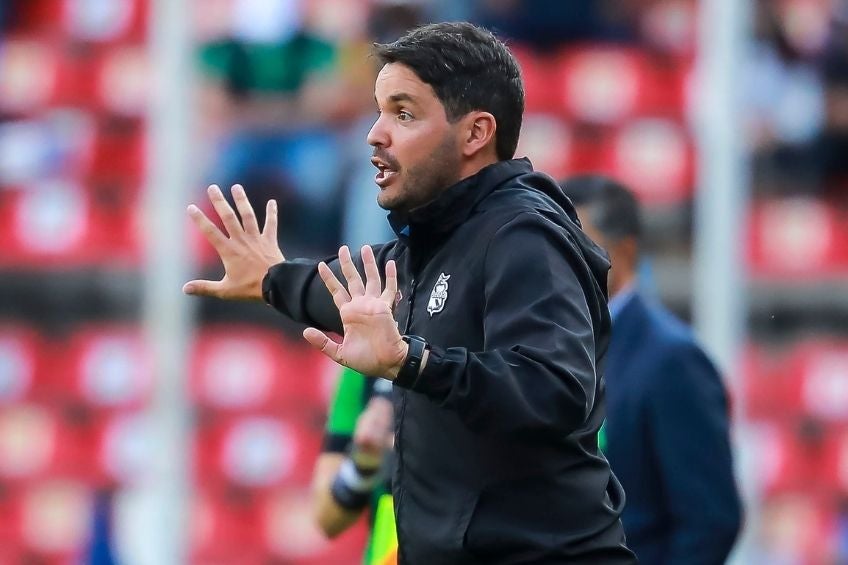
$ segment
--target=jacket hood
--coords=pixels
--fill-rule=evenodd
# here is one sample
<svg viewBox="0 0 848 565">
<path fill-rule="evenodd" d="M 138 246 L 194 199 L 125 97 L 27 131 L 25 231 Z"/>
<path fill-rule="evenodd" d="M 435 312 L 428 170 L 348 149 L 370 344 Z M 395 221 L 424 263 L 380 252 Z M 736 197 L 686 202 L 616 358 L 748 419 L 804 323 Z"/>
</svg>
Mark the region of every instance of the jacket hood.
<svg viewBox="0 0 848 565">
<path fill-rule="evenodd" d="M 570 221 L 563 223 L 563 227 L 569 232 L 587 263 L 594 277 L 604 291 L 604 297 L 608 298 L 607 282 L 608 272 L 610 268 L 610 261 L 607 252 L 587 236 L 583 230 L 574 205 L 556 181 L 544 173 L 534 172 L 526 177 L 528 187 L 543 194 L 552 200 L 556 205 L 560 207 Z"/>
</svg>

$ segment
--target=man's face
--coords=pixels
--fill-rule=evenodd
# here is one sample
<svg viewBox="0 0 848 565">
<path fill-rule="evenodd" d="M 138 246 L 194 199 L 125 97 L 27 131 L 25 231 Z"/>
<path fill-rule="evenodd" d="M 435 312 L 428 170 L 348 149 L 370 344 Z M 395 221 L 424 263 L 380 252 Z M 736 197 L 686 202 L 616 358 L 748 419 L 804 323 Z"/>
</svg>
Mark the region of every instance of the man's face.
<svg viewBox="0 0 848 565">
<path fill-rule="evenodd" d="M 376 201 L 383 209 L 408 211 L 427 203 L 436 198 L 444 189 L 460 180 L 461 153 L 459 147 L 458 127 L 448 122 L 444 108 L 431 86 L 421 81 L 411 69 L 399 63 L 391 63 L 384 66 L 376 79 L 375 94 L 378 116 L 367 137 L 367 142 L 375 148 L 372 161 L 379 170 L 374 179 L 380 190 Z"/>
<path fill-rule="evenodd" d="M 597 227 L 594 223 L 594 211 L 591 206 L 581 206 L 576 209 L 585 234 L 609 254 L 611 266 L 608 281 L 608 286 L 611 296 L 615 295 L 629 283 L 635 275 L 637 257 L 636 244 L 634 238 L 626 238 L 622 240 L 617 240 L 606 237 Z"/>
</svg>

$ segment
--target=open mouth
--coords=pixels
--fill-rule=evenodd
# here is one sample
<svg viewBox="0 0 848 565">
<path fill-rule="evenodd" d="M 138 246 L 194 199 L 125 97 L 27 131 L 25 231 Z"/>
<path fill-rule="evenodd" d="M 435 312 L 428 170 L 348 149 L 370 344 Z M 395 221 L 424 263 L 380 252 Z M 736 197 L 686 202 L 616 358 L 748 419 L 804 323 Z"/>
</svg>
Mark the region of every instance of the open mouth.
<svg viewBox="0 0 848 565">
<path fill-rule="evenodd" d="M 370 162 L 379 170 L 375 176 L 375 183 L 381 188 L 383 188 L 390 184 L 394 178 L 398 175 L 398 171 L 390 167 L 388 164 L 381 160 L 373 157 Z"/>
</svg>

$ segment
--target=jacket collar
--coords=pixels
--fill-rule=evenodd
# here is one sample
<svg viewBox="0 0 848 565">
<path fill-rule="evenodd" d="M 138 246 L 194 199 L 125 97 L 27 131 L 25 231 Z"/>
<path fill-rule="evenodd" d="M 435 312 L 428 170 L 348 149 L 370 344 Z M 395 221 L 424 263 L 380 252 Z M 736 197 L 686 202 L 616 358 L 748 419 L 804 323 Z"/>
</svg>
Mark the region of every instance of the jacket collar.
<svg viewBox="0 0 848 565">
<path fill-rule="evenodd" d="M 389 222 L 399 239 L 406 242 L 410 239 L 418 241 L 425 241 L 432 237 L 448 233 L 467 220 L 478 203 L 491 193 L 496 187 L 513 178 L 533 171 L 530 161 L 525 158 L 500 161 L 487 166 L 474 175 L 470 176 L 447 188 L 433 201 L 407 213 L 392 211 L 388 216 Z"/>
</svg>

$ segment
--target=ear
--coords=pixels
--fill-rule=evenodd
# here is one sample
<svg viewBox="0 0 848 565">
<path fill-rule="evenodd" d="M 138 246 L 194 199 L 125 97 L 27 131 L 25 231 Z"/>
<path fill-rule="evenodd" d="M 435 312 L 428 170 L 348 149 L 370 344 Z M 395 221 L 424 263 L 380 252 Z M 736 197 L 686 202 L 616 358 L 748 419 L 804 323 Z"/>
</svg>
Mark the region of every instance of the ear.
<svg viewBox="0 0 848 565">
<path fill-rule="evenodd" d="M 483 151 L 491 151 L 494 155 L 496 152 L 496 142 L 495 137 L 497 125 L 494 117 L 491 113 L 482 111 L 473 111 L 463 118 L 463 127 L 461 128 L 462 138 L 460 140 L 464 157 L 472 157 Z"/>
</svg>

